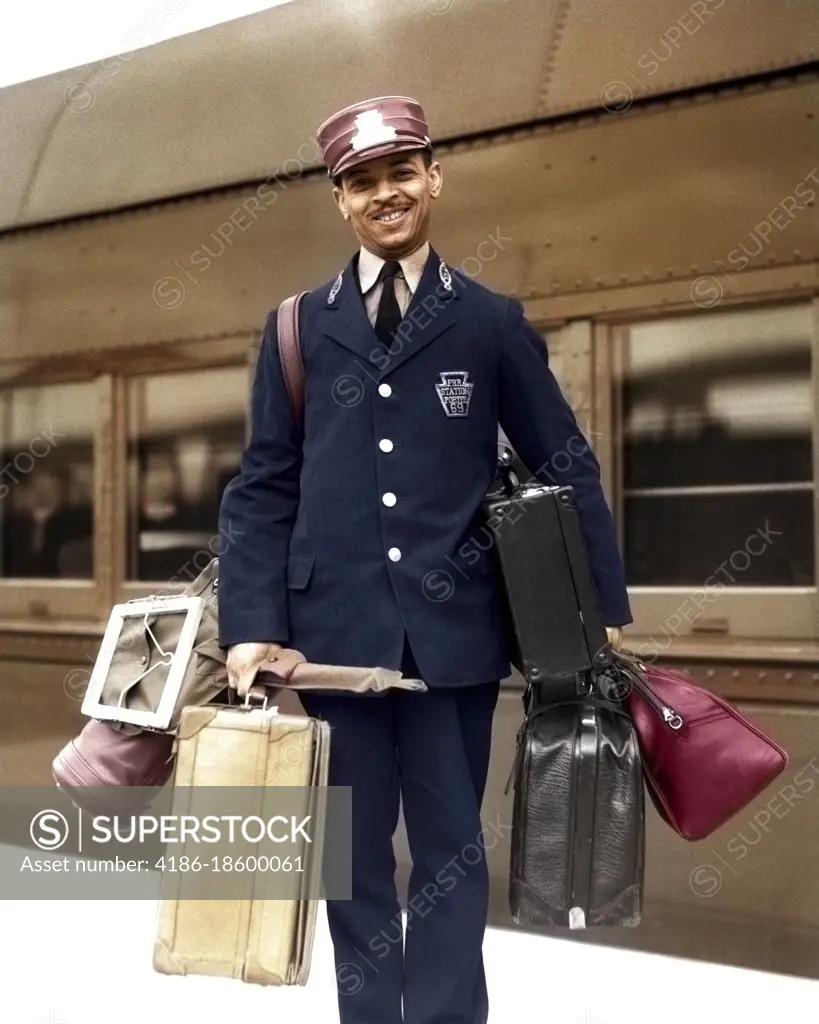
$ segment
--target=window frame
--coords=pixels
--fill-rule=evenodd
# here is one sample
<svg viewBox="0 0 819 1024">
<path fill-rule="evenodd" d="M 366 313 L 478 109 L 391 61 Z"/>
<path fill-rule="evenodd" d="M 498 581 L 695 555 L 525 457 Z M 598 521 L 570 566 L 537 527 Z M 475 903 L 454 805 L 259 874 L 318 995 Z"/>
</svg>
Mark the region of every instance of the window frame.
<svg viewBox="0 0 819 1024">
<path fill-rule="evenodd" d="M 106 558 L 109 540 L 104 524 L 105 506 L 110 485 L 106 484 L 106 465 L 104 453 L 109 446 L 112 377 L 107 374 L 83 375 L 73 372 L 38 375 L 24 371 L 4 380 L 0 385 L 5 392 L 33 386 L 46 388 L 65 384 L 82 383 L 93 385 L 96 393 L 96 405 L 92 431 L 93 571 L 89 579 L 49 579 L 10 577 L 0 577 L 0 625 L 5 629 L 52 628 L 55 621 L 85 623 L 97 621 L 108 593 L 107 584 L 109 569 Z"/>
<path fill-rule="evenodd" d="M 724 305 L 719 312 L 733 313 L 807 304 L 811 311 L 811 370 L 814 411 L 811 430 L 813 461 L 814 505 L 813 528 L 815 557 L 813 587 L 727 587 L 700 608 L 691 600 L 698 588 L 689 586 L 629 586 L 629 594 L 635 623 L 631 628 L 649 641 L 643 653 L 673 650 L 679 641 L 692 642 L 764 637 L 772 641 L 802 641 L 819 639 L 819 436 L 819 298 L 798 294 L 765 300 L 756 297 Z M 714 315 L 715 309 L 692 310 L 691 306 L 675 309 L 651 308 L 595 320 L 595 393 L 606 398 L 595 406 L 604 440 L 601 462 L 607 478 L 607 496 L 613 509 L 620 548 L 624 551 L 625 501 L 623 482 L 622 408 L 614 382 L 623 379 L 626 348 L 630 327 L 658 320 Z"/>
<path fill-rule="evenodd" d="M 161 368 L 143 368 L 121 375 L 122 398 L 119 406 L 120 418 L 116 437 L 117 459 L 123 481 L 118 490 L 115 514 L 117 525 L 117 571 L 114 583 L 114 599 L 111 604 L 160 594 L 181 594 L 198 572 L 190 578 L 177 581 L 138 581 L 129 579 L 127 574 L 128 510 L 127 476 L 128 410 L 130 383 L 135 379 L 166 374 L 204 371 L 214 369 L 241 369 L 247 376 L 247 410 L 250 400 L 250 389 L 260 337 L 255 335 L 232 339 L 230 343 L 198 352 L 195 361 L 188 357 L 164 360 Z"/>
<path fill-rule="evenodd" d="M 92 433 L 93 473 L 93 576 L 88 580 L 0 578 L 0 632 L 33 633 L 56 630 L 61 633 L 102 631 L 114 604 L 153 593 L 181 591 L 186 584 L 171 585 L 154 582 L 129 582 L 126 577 L 127 517 L 127 401 L 130 379 L 161 374 L 223 368 L 247 369 L 259 342 L 258 334 L 249 331 L 241 333 L 90 352 L 66 354 L 44 365 L 42 361 L 28 360 L 3 361 L 0 365 L 0 388 L 11 390 L 34 385 L 45 387 L 67 383 L 89 383 L 96 386 L 95 420 Z"/>
</svg>

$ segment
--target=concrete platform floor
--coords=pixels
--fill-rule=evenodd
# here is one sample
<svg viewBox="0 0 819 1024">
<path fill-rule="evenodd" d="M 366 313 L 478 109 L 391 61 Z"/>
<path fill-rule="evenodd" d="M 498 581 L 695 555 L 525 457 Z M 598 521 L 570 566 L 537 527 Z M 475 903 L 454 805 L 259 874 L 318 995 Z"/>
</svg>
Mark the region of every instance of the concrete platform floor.
<svg viewBox="0 0 819 1024">
<path fill-rule="evenodd" d="M 204 977 L 167 977 L 153 972 L 151 961 L 156 905 L 155 901 L 96 901 L 3 901 L 0 905 L 0 977 L 0 1020 L 5 1024 L 225 1024 L 232 1021 L 266 1021 L 331 1024 L 338 1020 L 332 950 L 322 905 L 310 979 L 306 988 L 271 989 L 230 980 Z M 773 1021 L 811 1021 L 819 1019 L 819 982 L 535 936 L 521 932 L 489 929 L 485 946 L 492 1024 L 513 1024 L 517 1021 L 550 1024 L 767 1024 Z"/>
</svg>

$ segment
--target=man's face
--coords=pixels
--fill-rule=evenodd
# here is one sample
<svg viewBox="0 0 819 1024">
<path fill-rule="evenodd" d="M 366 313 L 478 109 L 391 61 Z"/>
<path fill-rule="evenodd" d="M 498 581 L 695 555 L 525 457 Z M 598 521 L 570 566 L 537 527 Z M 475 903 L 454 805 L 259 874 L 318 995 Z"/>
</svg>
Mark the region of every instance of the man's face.
<svg viewBox="0 0 819 1024">
<path fill-rule="evenodd" d="M 361 245 L 382 259 L 399 259 L 410 254 L 424 244 L 428 237 L 431 203 L 440 193 L 442 185 L 441 169 L 437 162 L 432 162 L 429 168 L 425 167 L 423 151 L 415 150 L 369 161 L 351 169 L 343 174 L 340 188 L 334 188 L 334 197 L 342 213 L 350 222 Z"/>
<path fill-rule="evenodd" d="M 146 467 L 142 481 L 142 495 L 144 503 L 161 503 L 171 501 L 176 498 L 176 477 L 171 459 L 159 458 L 150 461 Z"/>
<path fill-rule="evenodd" d="M 32 478 L 29 495 L 29 507 L 33 510 L 50 510 L 58 508 L 62 500 L 60 479 L 48 472 L 41 472 Z"/>
</svg>

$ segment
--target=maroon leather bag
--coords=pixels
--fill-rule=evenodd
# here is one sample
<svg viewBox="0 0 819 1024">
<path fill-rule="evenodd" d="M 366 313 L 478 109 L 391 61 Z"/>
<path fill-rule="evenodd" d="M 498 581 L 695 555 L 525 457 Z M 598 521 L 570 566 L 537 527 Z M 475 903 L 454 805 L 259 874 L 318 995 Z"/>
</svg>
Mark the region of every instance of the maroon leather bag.
<svg viewBox="0 0 819 1024">
<path fill-rule="evenodd" d="M 144 730 L 134 735 L 125 734 L 103 722 L 91 718 L 78 736 L 69 742 L 57 755 L 52 764 L 52 773 L 57 786 L 65 790 L 74 805 L 93 814 L 110 814 L 127 809 L 132 813 L 140 811 L 150 802 L 151 790 L 147 787 L 163 787 L 170 777 L 174 766 L 174 737 L 169 734 Z"/>
<path fill-rule="evenodd" d="M 660 815 L 683 839 L 694 840 L 706 838 L 754 800 L 788 766 L 788 754 L 730 704 L 676 670 L 645 666 L 628 652 L 613 652 L 621 698 L 625 698 L 639 738 L 647 788 Z"/>
</svg>

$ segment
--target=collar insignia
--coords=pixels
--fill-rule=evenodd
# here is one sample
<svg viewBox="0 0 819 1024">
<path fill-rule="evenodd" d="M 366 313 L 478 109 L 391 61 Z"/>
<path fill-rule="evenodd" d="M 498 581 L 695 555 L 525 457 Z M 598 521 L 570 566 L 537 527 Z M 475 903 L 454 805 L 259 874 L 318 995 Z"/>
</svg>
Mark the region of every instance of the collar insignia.
<svg viewBox="0 0 819 1024">
<path fill-rule="evenodd" d="M 340 273 L 333 284 L 327 298 L 327 303 L 331 305 L 333 304 L 338 293 L 341 288 L 344 274 Z"/>
</svg>

